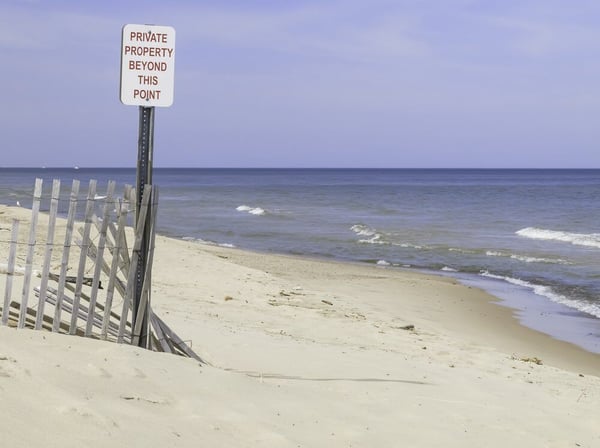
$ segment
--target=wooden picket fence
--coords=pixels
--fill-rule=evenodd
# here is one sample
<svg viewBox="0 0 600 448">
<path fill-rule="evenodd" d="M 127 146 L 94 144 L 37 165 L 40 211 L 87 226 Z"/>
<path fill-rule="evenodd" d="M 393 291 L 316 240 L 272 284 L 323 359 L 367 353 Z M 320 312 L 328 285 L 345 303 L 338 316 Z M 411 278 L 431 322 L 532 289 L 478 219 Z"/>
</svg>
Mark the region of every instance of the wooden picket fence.
<svg viewBox="0 0 600 448">
<path fill-rule="evenodd" d="M 132 186 L 125 186 L 122 198 L 115 197 L 115 182 L 109 180 L 105 196 L 97 196 L 97 180 L 90 180 L 85 201 L 79 198 L 80 181 L 73 180 L 69 198 L 66 225 L 58 236 L 56 223 L 59 210 L 61 183 L 58 179 L 53 181 L 49 207 L 47 231 L 42 244 L 38 243 L 38 223 L 42 201 L 46 199 L 42 194 L 43 179 L 36 179 L 27 242 L 20 240 L 20 220 L 13 220 L 8 259 L 5 268 L 5 288 L 1 311 L 1 325 L 57 332 L 135 345 L 139 345 L 140 337 L 147 335 L 147 348 L 157 351 L 172 353 L 190 357 L 202 362 L 198 355 L 153 312 L 150 299 L 150 280 L 154 248 L 156 213 L 158 206 L 158 187 L 149 185 L 145 186 L 135 230 L 127 224 L 135 212 L 136 196 Z M 138 262 L 146 262 L 145 276 L 137 308 L 137 315 L 133 316 L 133 306 Z M 141 247 L 144 234 L 150 235 L 147 256 L 141 261 Z M 79 202 L 85 202 L 82 226 L 76 223 Z M 73 242 L 75 226 L 80 237 Z M 17 266 L 17 258 L 24 261 L 24 266 Z M 128 245 L 128 237 L 133 239 L 133 245 Z M 34 266 L 41 266 L 41 270 L 34 270 Z M 62 236 L 63 242 L 54 242 Z M 76 275 L 67 275 L 71 269 Z M 150 209 L 150 219 L 145 219 Z"/>
</svg>

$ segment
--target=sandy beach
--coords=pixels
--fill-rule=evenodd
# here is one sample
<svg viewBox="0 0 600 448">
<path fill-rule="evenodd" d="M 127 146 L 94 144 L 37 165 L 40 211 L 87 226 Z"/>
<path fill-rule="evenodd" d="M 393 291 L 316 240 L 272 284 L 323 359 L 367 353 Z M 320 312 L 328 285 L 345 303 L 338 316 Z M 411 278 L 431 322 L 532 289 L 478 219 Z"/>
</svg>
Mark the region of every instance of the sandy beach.
<svg viewBox="0 0 600 448">
<path fill-rule="evenodd" d="M 399 447 L 600 447 L 600 356 L 521 326 L 510 309 L 500 306 L 495 298 L 451 279 L 389 268 L 257 253 L 158 237 L 154 259 L 152 297 L 154 310 L 208 363 L 204 366 L 191 359 L 147 351 L 134 347 L 47 332 L 0 327 L 0 416 L 3 444 L 13 447 L 104 447 L 108 446 L 183 447 Z M 0 265 L 6 261 L 12 217 L 27 219 L 28 210 L 0 206 Z"/>
</svg>

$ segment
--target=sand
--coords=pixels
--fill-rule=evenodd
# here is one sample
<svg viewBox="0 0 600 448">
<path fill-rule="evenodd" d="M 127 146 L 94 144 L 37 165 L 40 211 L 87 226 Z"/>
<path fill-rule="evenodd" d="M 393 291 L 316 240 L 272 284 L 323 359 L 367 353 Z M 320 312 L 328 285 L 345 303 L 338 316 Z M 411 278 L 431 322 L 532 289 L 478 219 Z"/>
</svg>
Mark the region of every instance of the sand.
<svg viewBox="0 0 600 448">
<path fill-rule="evenodd" d="M 510 311 L 481 290 L 466 287 L 451 279 L 391 268 L 262 254 L 158 237 L 154 260 L 152 297 L 154 310 L 209 364 L 203 366 L 194 360 L 118 344 L 39 331 L 0 327 L 0 426 L 3 447 L 93 447 L 124 446 L 165 447 L 508 447 L 600 447 L 600 356 L 521 326 Z M 28 215 L 22 209 L 2 207 L 0 213 L 0 263 L 5 262 L 11 217 Z"/>
</svg>

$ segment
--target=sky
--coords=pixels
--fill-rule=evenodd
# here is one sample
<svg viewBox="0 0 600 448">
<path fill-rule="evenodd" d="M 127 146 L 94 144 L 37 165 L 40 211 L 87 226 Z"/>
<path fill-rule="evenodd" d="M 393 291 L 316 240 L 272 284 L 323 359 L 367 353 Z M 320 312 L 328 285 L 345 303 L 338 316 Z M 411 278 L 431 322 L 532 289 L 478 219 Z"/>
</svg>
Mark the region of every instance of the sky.
<svg viewBox="0 0 600 448">
<path fill-rule="evenodd" d="M 176 30 L 174 105 L 155 109 L 154 167 L 213 167 L 600 168 L 600 3 L 596 0 L 276 0 L 163 0 L 97 1 L 1 0 L 0 5 L 0 126 L 1 166 L 135 167 L 137 162 L 138 108 L 119 101 L 121 31 L 124 24 L 151 24 L 172 26 Z"/>
</svg>

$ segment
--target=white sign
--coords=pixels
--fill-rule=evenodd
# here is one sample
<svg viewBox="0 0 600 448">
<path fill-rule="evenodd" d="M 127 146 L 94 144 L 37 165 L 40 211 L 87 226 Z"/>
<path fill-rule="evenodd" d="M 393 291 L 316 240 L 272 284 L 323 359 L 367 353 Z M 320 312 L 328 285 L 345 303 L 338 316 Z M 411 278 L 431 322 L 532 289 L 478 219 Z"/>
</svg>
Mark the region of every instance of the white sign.
<svg viewBox="0 0 600 448">
<path fill-rule="evenodd" d="M 170 107 L 173 102 L 174 80 L 175 44 L 175 31 L 173 27 L 166 26 L 128 24 L 123 27 L 122 35 L 120 101 L 124 104 L 151 107 Z"/>
</svg>

